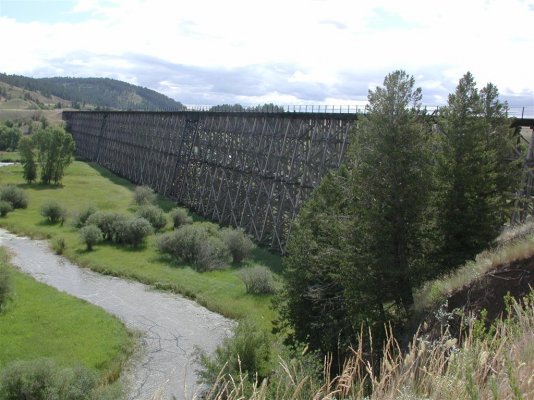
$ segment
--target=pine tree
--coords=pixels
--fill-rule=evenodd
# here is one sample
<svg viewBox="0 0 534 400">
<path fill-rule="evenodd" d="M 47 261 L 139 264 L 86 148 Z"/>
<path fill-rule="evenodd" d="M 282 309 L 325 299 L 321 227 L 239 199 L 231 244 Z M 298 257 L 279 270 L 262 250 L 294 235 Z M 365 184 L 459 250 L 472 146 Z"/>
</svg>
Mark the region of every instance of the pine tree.
<svg viewBox="0 0 534 400">
<path fill-rule="evenodd" d="M 508 159 L 511 153 L 508 137 L 509 133 L 509 125 L 506 114 L 508 108 L 499 101 L 497 88 L 490 83 L 479 92 L 472 74 L 468 72 L 461 78 L 454 94 L 449 95 L 448 106 L 442 110 L 440 123 L 443 134 L 443 156 L 440 160 L 440 180 L 443 185 L 443 202 L 440 206 L 439 224 L 443 239 L 443 246 L 440 252 L 443 272 L 459 266 L 487 247 L 500 231 L 511 210 L 510 192 L 514 190 L 517 183 L 515 167 Z"/>
<path fill-rule="evenodd" d="M 342 272 L 346 263 L 350 259 L 351 219 L 349 212 L 350 199 L 347 190 L 349 186 L 348 172 L 345 168 L 338 172 L 333 172 L 324 177 L 320 184 L 314 191 L 310 199 L 302 208 L 292 226 L 292 230 L 287 249 L 288 254 L 284 261 L 284 276 L 286 283 L 284 292 L 278 298 L 280 318 L 277 322 L 279 331 L 287 327 L 291 334 L 291 341 L 308 343 L 312 349 L 319 350 L 324 354 L 337 351 L 339 345 L 344 349 L 356 335 L 352 327 L 352 320 L 346 304 L 345 295 L 346 286 Z"/>
<path fill-rule="evenodd" d="M 286 290 L 283 296 L 285 302 L 280 308 L 281 321 L 285 322 L 292 328 L 294 337 L 325 353 L 342 354 L 348 344 L 352 344 L 362 326 L 373 330 L 373 337 L 379 342 L 387 322 L 402 322 L 413 303 L 412 289 L 420 280 L 419 276 L 428 250 L 423 234 L 430 193 L 433 185 L 429 146 L 432 139 L 423 123 L 420 107 L 421 90 L 414 88 L 414 79 L 400 70 L 387 76 L 382 87 L 370 92 L 368 114 L 358 122 L 348 157 L 349 170 L 342 168 L 340 172 L 327 175 L 301 210 L 292 230 L 285 265 Z"/>
<path fill-rule="evenodd" d="M 396 316 L 401 312 L 408 313 L 413 303 L 413 288 L 419 281 L 419 272 L 427 251 L 422 233 L 426 223 L 425 218 L 433 183 L 430 151 L 431 137 L 423 122 L 421 107 L 421 88 L 415 88 L 415 79 L 402 71 L 396 71 L 386 76 L 383 86 L 369 92 L 368 115 L 360 120 L 352 142 L 350 154 L 353 180 L 354 218 L 357 229 L 356 238 L 359 251 L 348 273 L 354 276 L 353 282 L 365 270 L 369 287 L 363 289 L 360 283 L 350 292 L 354 297 L 353 312 L 364 312 L 369 305 L 361 301 L 361 290 L 366 290 L 369 298 L 375 293 L 380 293 L 380 300 L 375 301 L 374 307 L 379 307 L 376 311 L 383 323 L 390 318 L 383 309 L 383 305 L 392 302 L 397 305 Z"/>
</svg>

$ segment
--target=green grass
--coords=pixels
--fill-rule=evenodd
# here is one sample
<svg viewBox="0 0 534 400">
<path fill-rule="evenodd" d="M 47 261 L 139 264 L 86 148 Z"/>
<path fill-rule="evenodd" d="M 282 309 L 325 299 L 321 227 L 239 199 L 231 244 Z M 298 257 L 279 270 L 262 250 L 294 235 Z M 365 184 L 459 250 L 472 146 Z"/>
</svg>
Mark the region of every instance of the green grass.
<svg viewBox="0 0 534 400">
<path fill-rule="evenodd" d="M 136 210 L 132 202 L 132 194 L 135 186 L 98 166 L 81 162 L 74 162 L 67 170 L 61 186 L 45 186 L 38 184 L 27 185 L 23 183 L 21 165 L 0 168 L 0 184 L 16 184 L 27 190 L 30 206 L 25 210 L 16 210 L 0 221 L 0 225 L 12 231 L 40 238 L 64 238 L 66 245 L 64 255 L 74 262 L 102 273 L 130 278 L 163 289 L 180 293 L 195 300 L 209 309 L 231 318 L 250 317 L 269 330 L 276 313 L 270 309 L 271 297 L 246 294 L 244 285 L 237 274 L 238 267 L 230 266 L 226 270 L 200 273 L 195 271 L 187 265 L 174 263 L 159 254 L 154 247 L 155 235 L 149 236 L 146 246 L 140 249 L 130 249 L 108 243 L 96 245 L 92 252 L 86 252 L 85 247 L 80 241 L 77 230 L 67 223 L 62 227 L 58 225 L 48 225 L 39 213 L 40 206 L 48 200 L 54 199 L 62 203 L 70 212 L 74 212 L 88 205 L 93 205 L 102 210 L 113 210 L 132 214 Z M 252 260 L 247 261 L 244 265 L 264 264 L 276 272 L 281 272 L 281 258 L 262 249 L 257 249 Z M 175 206 L 171 200 L 159 198 L 159 204 L 166 212 Z"/>
<path fill-rule="evenodd" d="M 55 359 L 60 365 L 73 366 L 80 363 L 99 372 L 104 380 L 113 381 L 118 377 L 123 363 L 133 348 L 133 340 L 122 323 L 99 308 L 81 300 L 60 292 L 27 276 L 8 264 L 5 250 L 0 249 L 0 264 L 8 269 L 11 279 L 12 294 L 0 316 L 0 369 L 15 360 L 30 360 L 43 357 Z"/>
<path fill-rule="evenodd" d="M 0 151 L 0 162 L 16 162 L 20 161 L 20 156 L 18 152 L 16 152 Z"/>
</svg>

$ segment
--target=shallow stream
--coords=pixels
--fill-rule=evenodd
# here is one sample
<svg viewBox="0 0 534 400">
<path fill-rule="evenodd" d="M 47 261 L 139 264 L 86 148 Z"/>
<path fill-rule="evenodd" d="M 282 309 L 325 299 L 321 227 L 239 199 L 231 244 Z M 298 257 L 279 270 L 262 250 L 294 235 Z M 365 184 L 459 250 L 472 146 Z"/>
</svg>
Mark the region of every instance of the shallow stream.
<svg viewBox="0 0 534 400">
<path fill-rule="evenodd" d="M 122 378 L 130 393 L 129 399 L 149 400 L 158 390 L 163 394 L 160 399 L 172 398 L 183 399 L 191 398 L 198 388 L 196 384 L 195 367 L 192 354 L 196 346 L 211 352 L 228 335 L 232 325 L 231 321 L 198 305 L 194 302 L 177 295 L 154 290 L 147 286 L 139 283 L 99 274 L 72 264 L 63 257 L 53 254 L 50 250 L 47 242 L 16 236 L 0 228 L 0 245 L 8 248 L 12 256 L 11 262 L 23 271 L 40 281 L 76 297 L 83 299 L 100 307 L 122 320 L 127 327 L 141 332 L 142 349 L 133 357 Z"/>
</svg>

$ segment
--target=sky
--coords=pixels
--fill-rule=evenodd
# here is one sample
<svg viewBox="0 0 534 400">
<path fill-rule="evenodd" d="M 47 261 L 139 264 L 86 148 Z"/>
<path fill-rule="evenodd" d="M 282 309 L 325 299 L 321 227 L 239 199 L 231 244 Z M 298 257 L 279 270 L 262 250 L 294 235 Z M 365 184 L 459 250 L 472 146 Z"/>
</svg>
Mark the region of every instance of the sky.
<svg viewBox="0 0 534 400">
<path fill-rule="evenodd" d="M 353 105 L 364 104 L 369 90 L 381 85 L 386 74 L 401 68 L 415 77 L 417 85 L 423 88 L 423 103 L 427 105 L 443 105 L 464 73 L 471 70 L 480 88 L 489 82 L 494 83 L 511 107 L 534 107 L 534 29 L 534 0 L 403 0 L 272 0 L 268 1 L 244 0 L 0 0 L 0 72 L 37 77 L 67 76 L 76 77 L 110 77 L 153 89 L 188 105 L 240 104 L 247 105 L 267 103 Z"/>
</svg>

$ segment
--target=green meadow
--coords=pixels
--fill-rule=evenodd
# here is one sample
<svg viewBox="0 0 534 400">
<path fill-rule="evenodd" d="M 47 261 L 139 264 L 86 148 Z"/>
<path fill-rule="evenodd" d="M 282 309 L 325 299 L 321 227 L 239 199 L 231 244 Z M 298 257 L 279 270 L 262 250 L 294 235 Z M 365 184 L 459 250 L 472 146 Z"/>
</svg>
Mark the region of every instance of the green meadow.
<svg viewBox="0 0 534 400">
<path fill-rule="evenodd" d="M 132 350 L 134 341 L 124 325 L 118 320 L 99 308 L 79 299 L 70 296 L 37 281 L 9 265 L 6 251 L 0 248 L 0 268 L 7 268 L 10 277 L 11 295 L 0 315 L 0 370 L 11 362 L 23 360 L 32 360 L 43 357 L 55 359 L 60 365 L 73 366 L 80 364 L 99 372 L 104 381 L 114 381 L 119 375 L 123 363 Z"/>
<path fill-rule="evenodd" d="M 34 238 L 45 238 L 53 241 L 62 238 L 66 245 L 63 255 L 77 264 L 105 274 L 124 277 L 142 282 L 164 290 L 169 290 L 186 296 L 211 310 L 231 318 L 249 317 L 253 319 L 266 329 L 270 330 L 272 321 L 277 315 L 270 307 L 271 296 L 246 294 L 244 285 L 237 272 L 240 268 L 258 264 L 265 265 L 276 273 L 281 271 L 281 257 L 262 249 L 256 249 L 252 258 L 238 266 L 230 265 L 222 270 L 198 273 L 188 265 L 174 262 L 158 253 L 155 247 L 156 235 L 149 235 L 145 245 L 139 248 L 131 248 L 110 243 L 101 243 L 96 245 L 93 251 L 87 252 L 79 237 L 79 231 L 66 221 L 63 226 L 48 224 L 39 212 L 41 205 L 50 200 L 56 200 L 66 207 L 71 215 L 91 204 L 100 210 L 110 210 L 133 214 L 136 208 L 133 203 L 132 194 L 135 186 L 127 181 L 116 176 L 98 165 L 76 161 L 67 168 L 61 185 L 26 184 L 22 178 L 22 167 L 17 165 L 0 168 L 0 185 L 13 184 L 25 189 L 30 203 L 27 209 L 18 209 L 10 213 L 4 218 L 0 218 L 0 226 L 16 233 L 27 235 Z M 159 206 L 166 211 L 170 211 L 175 205 L 171 200 L 158 198 Z M 172 229 L 169 221 L 167 229 Z"/>
</svg>

